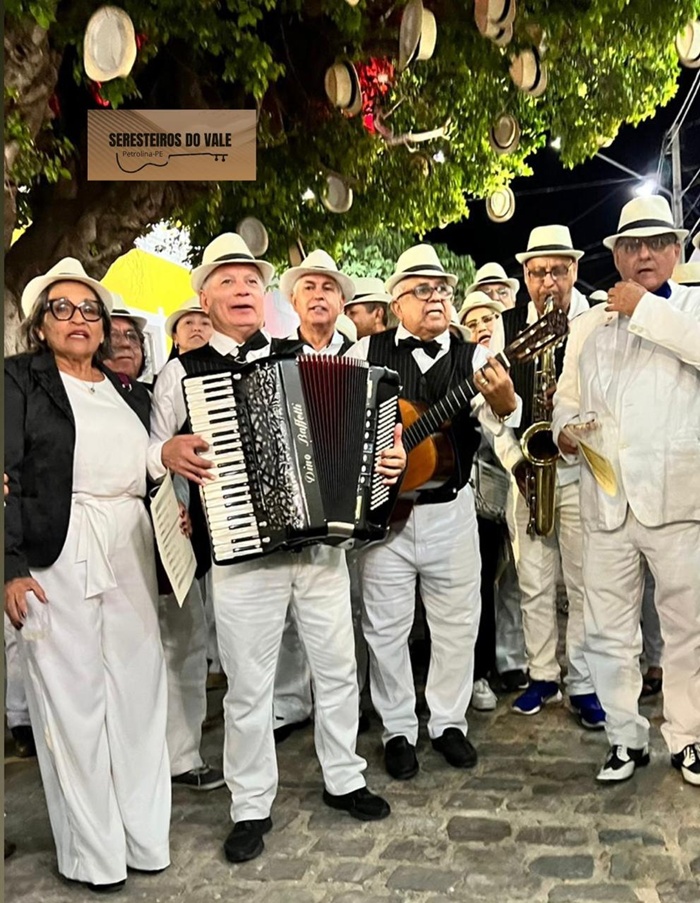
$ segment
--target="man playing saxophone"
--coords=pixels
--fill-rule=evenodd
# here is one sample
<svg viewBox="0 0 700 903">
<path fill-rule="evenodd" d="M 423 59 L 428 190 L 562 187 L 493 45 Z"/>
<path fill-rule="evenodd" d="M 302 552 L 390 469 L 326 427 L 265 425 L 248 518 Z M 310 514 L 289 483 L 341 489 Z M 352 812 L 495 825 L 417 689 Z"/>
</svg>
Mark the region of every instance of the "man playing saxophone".
<svg viewBox="0 0 700 903">
<path fill-rule="evenodd" d="M 556 655 L 558 636 L 556 596 L 560 560 L 570 608 L 566 637 L 567 675 L 564 682 L 571 707 L 585 729 L 602 729 L 606 717 L 598 701 L 583 654 L 582 538 L 578 494 L 579 467 L 562 461 L 551 437 L 552 398 L 563 358 L 563 345 L 552 353 L 544 352 L 534 363 L 514 364 L 510 372 L 517 393 L 523 398 L 523 414 L 520 428 L 504 430 L 494 441 L 496 454 L 513 477 L 508 501 L 507 518 L 521 591 L 523 626 L 531 685 L 512 703 L 515 713 L 535 716 L 545 704 L 560 701 L 560 669 Z M 526 251 L 515 256 L 523 266 L 524 281 L 531 301 L 504 312 L 492 338 L 491 348 L 495 353 L 509 343 L 516 335 L 555 306 L 565 311 L 570 321 L 589 308 L 586 298 L 575 288 L 577 265 L 584 252 L 574 249 L 568 227 L 550 224 L 532 229 Z"/>
</svg>

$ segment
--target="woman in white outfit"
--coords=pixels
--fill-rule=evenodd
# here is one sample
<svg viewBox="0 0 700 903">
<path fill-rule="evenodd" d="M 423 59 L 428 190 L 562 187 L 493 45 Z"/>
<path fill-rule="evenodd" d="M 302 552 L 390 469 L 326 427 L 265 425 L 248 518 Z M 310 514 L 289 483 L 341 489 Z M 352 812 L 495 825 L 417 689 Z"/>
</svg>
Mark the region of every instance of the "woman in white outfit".
<svg viewBox="0 0 700 903">
<path fill-rule="evenodd" d="M 20 634 L 20 651 L 40 767 L 61 875 L 103 893 L 122 888 L 128 868 L 158 872 L 169 865 L 170 780 L 165 733 L 167 704 L 165 674 L 155 601 L 157 597 L 152 531 L 144 504 L 150 399 L 144 387 L 110 372 L 101 363 L 108 351 L 110 292 L 86 275 L 78 260 L 66 258 L 29 283 L 21 297 L 30 352 L 5 361 L 6 465 L 10 488 L 6 509 L 5 611 Z"/>
</svg>

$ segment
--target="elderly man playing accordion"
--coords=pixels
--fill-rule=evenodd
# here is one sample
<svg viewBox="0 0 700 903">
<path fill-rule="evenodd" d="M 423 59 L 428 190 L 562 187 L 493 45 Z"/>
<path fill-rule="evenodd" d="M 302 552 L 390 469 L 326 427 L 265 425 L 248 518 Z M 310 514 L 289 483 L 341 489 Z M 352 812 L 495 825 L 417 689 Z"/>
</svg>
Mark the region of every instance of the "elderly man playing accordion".
<svg viewBox="0 0 700 903">
<path fill-rule="evenodd" d="M 232 795 L 231 817 L 234 823 L 223 848 L 230 862 L 254 859 L 264 850 L 263 836 L 272 826 L 270 814 L 277 788 L 278 777 L 273 732 L 273 683 L 286 616 L 290 604 L 309 659 L 315 690 L 315 740 L 324 780 L 323 802 L 362 820 L 382 819 L 390 814 L 388 803 L 368 790 L 362 773 L 367 764 L 355 751 L 358 717 L 358 701 L 348 575 L 342 550 L 317 544 L 295 552 L 278 551 L 264 558 L 212 568 L 213 600 L 221 659 L 229 683 L 225 701 L 224 775 Z M 255 258 L 239 235 L 225 232 L 205 247 L 202 265 L 194 269 L 191 282 L 215 330 L 208 344 L 168 363 L 161 372 L 155 388 L 149 468 L 153 478 L 161 479 L 169 469 L 203 485 L 212 464 L 199 454 L 209 447 L 201 436 L 189 434 L 182 381 L 185 375 L 235 371 L 248 362 L 279 352 L 296 353 L 302 343 L 271 338 L 263 329 L 265 289 L 275 271 L 269 263 Z M 383 452 L 379 472 L 394 482 L 404 467 L 405 454 L 400 443 Z"/>
</svg>

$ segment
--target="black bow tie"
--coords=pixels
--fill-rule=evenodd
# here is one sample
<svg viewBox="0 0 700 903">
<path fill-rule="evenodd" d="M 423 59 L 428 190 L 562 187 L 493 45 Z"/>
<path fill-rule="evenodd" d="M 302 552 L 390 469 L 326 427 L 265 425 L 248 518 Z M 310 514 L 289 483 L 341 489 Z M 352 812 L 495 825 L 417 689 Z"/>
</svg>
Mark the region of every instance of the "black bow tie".
<svg viewBox="0 0 700 903">
<path fill-rule="evenodd" d="M 399 340 L 399 346 L 411 350 L 420 348 L 434 360 L 442 349 L 441 345 L 437 340 L 423 341 L 417 338 L 412 336 Z"/>
<path fill-rule="evenodd" d="M 257 331 L 235 351 L 230 353 L 231 357 L 238 361 L 244 361 L 249 352 L 264 348 L 269 344 L 268 340 L 261 331 Z"/>
</svg>

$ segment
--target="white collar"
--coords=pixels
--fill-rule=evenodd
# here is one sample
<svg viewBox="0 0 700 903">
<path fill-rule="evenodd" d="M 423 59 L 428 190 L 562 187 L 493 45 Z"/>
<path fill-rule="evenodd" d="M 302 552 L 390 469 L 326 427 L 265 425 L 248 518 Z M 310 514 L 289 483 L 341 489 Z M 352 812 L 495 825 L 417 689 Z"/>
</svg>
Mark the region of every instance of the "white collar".
<svg viewBox="0 0 700 903">
<path fill-rule="evenodd" d="M 411 338 L 409 337 L 417 338 L 400 323 L 397 328 L 395 336 L 395 344 L 397 345 L 402 339 Z M 448 327 L 444 332 L 435 337 L 435 341 L 439 343 L 442 349 L 446 349 L 449 348 L 450 342 L 450 331 Z"/>
<path fill-rule="evenodd" d="M 569 321 L 573 320 L 575 317 L 589 309 L 590 305 L 586 297 L 574 287 L 572 291 L 567 317 Z M 527 324 L 529 325 L 536 322 L 540 317 L 534 304 L 531 300 L 528 304 Z"/>
<path fill-rule="evenodd" d="M 344 342 L 344 335 L 336 329 L 328 345 L 321 349 L 317 350 L 312 346 L 305 342 L 303 350 L 306 354 L 337 355 L 340 351 Z M 296 340 L 300 339 L 300 332 L 297 331 L 288 337 Z"/>
<path fill-rule="evenodd" d="M 219 353 L 224 356 L 231 354 L 235 354 L 241 346 L 242 343 L 238 343 L 231 337 L 215 330 L 210 339 L 209 344 Z M 260 330 L 270 344 L 271 338 L 269 334 L 264 328 Z"/>
</svg>

